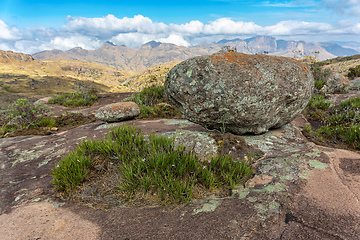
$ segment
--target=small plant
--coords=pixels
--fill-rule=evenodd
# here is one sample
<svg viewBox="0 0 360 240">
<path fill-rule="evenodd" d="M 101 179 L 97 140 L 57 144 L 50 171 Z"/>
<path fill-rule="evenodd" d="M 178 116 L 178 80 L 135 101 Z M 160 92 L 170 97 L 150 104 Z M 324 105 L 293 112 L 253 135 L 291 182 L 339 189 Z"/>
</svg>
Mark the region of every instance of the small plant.
<svg viewBox="0 0 360 240">
<path fill-rule="evenodd" d="M 75 93 L 68 93 L 57 96 L 49 100 L 48 103 L 53 104 L 57 104 L 69 107 L 91 106 L 98 100 L 98 98 L 96 93 L 96 89 L 93 88 L 88 86 L 78 86 Z"/>
<path fill-rule="evenodd" d="M 322 140 L 326 139 L 331 142 L 342 142 L 347 144 L 349 148 L 356 149 L 360 149 L 360 98 L 355 98 L 344 101 L 340 103 L 338 107 L 330 107 L 328 110 L 328 103 L 324 102 L 324 98 L 318 95 L 314 97 L 315 100 L 307 107 L 313 109 L 312 113 L 308 117 L 313 120 L 321 121 L 321 126 L 315 132 L 313 136 L 322 141 Z M 306 125 L 304 130 L 306 131 Z M 321 109 L 326 109 L 326 111 Z"/>
<path fill-rule="evenodd" d="M 134 95 L 126 100 L 127 101 L 132 101 L 138 104 L 139 105 L 153 106 L 159 103 L 164 102 L 165 102 L 165 91 L 164 86 L 152 85 L 153 86 L 146 87 L 139 93 Z"/>
<path fill-rule="evenodd" d="M 313 132 L 312 131 L 312 128 L 310 124 L 308 124 L 304 126 L 304 131 L 305 131 L 309 133 Z"/>
<path fill-rule="evenodd" d="M 319 90 L 326 84 L 327 80 L 327 78 L 330 74 L 330 72 L 324 72 L 320 66 L 319 67 L 317 63 L 315 63 L 310 69 L 314 78 L 314 84 L 316 89 Z"/>
<path fill-rule="evenodd" d="M 331 105 L 330 103 L 326 101 L 324 96 L 319 94 L 315 94 L 317 95 L 312 95 L 312 96 L 308 104 L 308 106 L 314 109 L 320 109 L 325 110 Z"/>
<path fill-rule="evenodd" d="M 32 126 L 36 125 L 42 121 L 46 116 L 51 115 L 50 108 L 42 104 L 34 104 L 30 103 L 28 99 L 19 99 L 11 105 L 9 105 L 8 109 L 0 111 L 0 123 L 3 127 L 10 128 L 26 128 L 26 129 Z"/>
<path fill-rule="evenodd" d="M 91 175 L 93 159 L 104 164 L 111 162 L 116 168 L 120 177 L 118 187 L 128 201 L 137 198 L 156 197 L 158 202 L 167 204 L 187 202 L 194 197 L 195 193 L 207 189 L 225 188 L 230 189 L 242 182 L 247 177 L 253 173 L 249 162 L 233 159 L 228 156 L 216 156 L 202 162 L 194 152 L 185 150 L 185 146 L 175 146 L 173 139 L 163 136 L 151 135 L 145 138 L 136 128 L 128 126 L 123 126 L 116 128 L 112 128 L 110 133 L 104 139 L 81 142 L 76 149 L 61 159 L 52 172 L 54 179 L 52 183 L 59 190 L 70 192 Z"/>
<path fill-rule="evenodd" d="M 360 77 L 360 65 L 357 66 L 353 68 L 349 68 L 349 71 L 347 75 L 350 78 L 348 79 L 353 79 L 357 77 Z"/>
<path fill-rule="evenodd" d="M 137 118 L 166 118 L 170 117 L 174 118 L 181 118 L 181 113 L 176 108 L 167 102 L 165 95 L 165 91 L 164 86 L 152 85 L 153 86 L 146 87 L 139 93 L 135 94 L 131 97 L 124 100 L 125 101 L 132 101 L 138 104 L 140 109 L 140 116 Z"/>
</svg>

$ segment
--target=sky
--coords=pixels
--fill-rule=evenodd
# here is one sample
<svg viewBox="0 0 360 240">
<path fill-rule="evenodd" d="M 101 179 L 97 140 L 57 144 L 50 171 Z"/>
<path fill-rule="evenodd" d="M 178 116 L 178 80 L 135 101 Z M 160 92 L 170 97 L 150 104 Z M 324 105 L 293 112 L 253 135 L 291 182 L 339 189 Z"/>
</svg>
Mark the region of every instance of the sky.
<svg viewBox="0 0 360 240">
<path fill-rule="evenodd" d="M 0 0 L 0 50 L 8 50 L 31 54 L 41 51 L 55 49 L 66 50 L 76 47 L 81 47 L 88 50 L 97 49 L 107 41 L 120 45 L 136 48 L 150 41 L 155 41 L 171 43 L 183 46 L 191 46 L 204 42 L 211 43 L 224 39 L 247 38 L 259 35 L 273 36 L 277 39 L 292 40 L 303 40 L 311 42 L 324 41 L 360 41 L 360 0 L 274 0 L 264 1 L 242 0 L 182 0 L 178 1 L 170 0 L 165 1 L 155 0 L 128 0 L 124 1 L 114 0 L 104 0 L 100 1 L 88 0 L 84 1 L 70 0 Z"/>
</svg>

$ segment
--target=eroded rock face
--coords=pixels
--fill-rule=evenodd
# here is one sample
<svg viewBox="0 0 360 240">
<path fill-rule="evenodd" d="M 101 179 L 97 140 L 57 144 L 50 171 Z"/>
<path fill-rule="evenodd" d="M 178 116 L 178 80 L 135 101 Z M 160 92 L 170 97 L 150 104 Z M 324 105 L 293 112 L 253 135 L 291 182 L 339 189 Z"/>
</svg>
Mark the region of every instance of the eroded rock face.
<svg viewBox="0 0 360 240">
<path fill-rule="evenodd" d="M 225 130 L 236 134 L 253 133 L 258 134 L 266 132 L 269 128 L 278 128 L 292 121 L 306 106 L 311 97 L 314 81 L 309 69 L 303 64 L 293 59 L 280 57 L 261 55 L 250 55 L 234 52 L 222 52 L 216 54 L 196 57 L 186 60 L 172 68 L 166 78 L 165 87 L 168 98 L 189 120 L 211 129 Z"/>
<path fill-rule="evenodd" d="M 121 102 L 117 103 L 109 104 L 103 107 L 99 108 L 95 114 L 95 117 L 99 120 L 101 120 L 107 122 L 114 122 L 126 120 L 133 118 L 139 115 L 140 114 L 140 110 L 138 105 L 134 102 Z"/>
</svg>

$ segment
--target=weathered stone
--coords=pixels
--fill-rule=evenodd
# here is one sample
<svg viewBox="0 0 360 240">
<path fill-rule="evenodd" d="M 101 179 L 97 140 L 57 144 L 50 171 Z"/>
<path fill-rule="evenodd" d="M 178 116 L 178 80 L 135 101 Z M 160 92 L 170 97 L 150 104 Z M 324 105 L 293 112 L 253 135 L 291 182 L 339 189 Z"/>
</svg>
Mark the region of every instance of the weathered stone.
<svg viewBox="0 0 360 240">
<path fill-rule="evenodd" d="M 343 93 L 348 91 L 348 87 L 346 85 L 346 80 L 341 74 L 332 72 L 329 76 L 326 83 L 325 84 L 320 90 L 320 93 L 326 94 L 330 94 Z"/>
<path fill-rule="evenodd" d="M 95 117 L 99 120 L 105 121 L 108 122 L 114 122 L 131 119 L 139 115 L 140 114 L 140 110 L 138 105 L 134 102 L 121 102 L 117 103 L 109 104 L 103 107 L 99 108 L 95 114 Z"/>
<path fill-rule="evenodd" d="M 250 55 L 234 52 L 221 52 L 212 55 L 200 56 L 186 60 L 172 68 L 166 78 L 165 87 L 168 98 L 189 120 L 211 129 L 226 130 L 236 134 L 253 133 L 258 134 L 266 132 L 269 128 L 278 128 L 292 121 L 306 106 L 311 97 L 314 81 L 309 69 L 303 64 L 293 59 L 289 58 L 261 55 Z"/>
</svg>

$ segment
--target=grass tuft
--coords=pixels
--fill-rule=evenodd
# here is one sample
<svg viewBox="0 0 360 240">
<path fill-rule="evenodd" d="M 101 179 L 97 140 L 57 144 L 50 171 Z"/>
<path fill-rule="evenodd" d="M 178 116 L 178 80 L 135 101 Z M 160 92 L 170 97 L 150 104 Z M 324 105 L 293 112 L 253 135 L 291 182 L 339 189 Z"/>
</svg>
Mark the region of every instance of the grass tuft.
<svg viewBox="0 0 360 240">
<path fill-rule="evenodd" d="M 248 162 L 226 156 L 217 156 L 210 158 L 203 162 L 199 158 L 194 152 L 185 150 L 185 146 L 175 146 L 174 139 L 152 134 L 147 137 L 143 136 L 136 128 L 128 126 L 121 126 L 117 128 L 112 128 L 110 134 L 100 140 L 84 141 L 79 144 L 76 150 L 63 157 L 60 162 L 52 171 L 54 179 L 52 183 L 58 190 L 70 192 L 86 179 L 90 178 L 93 166 L 92 159 L 96 159 L 96 164 L 106 165 L 110 162 L 116 166 L 118 176 L 120 176 L 119 189 L 126 200 L 133 200 L 139 197 L 143 198 L 147 196 L 156 197 L 158 203 L 168 204 L 189 202 L 199 189 L 213 190 L 219 188 L 231 189 L 242 182 L 246 177 L 252 174 L 252 168 Z"/>
<path fill-rule="evenodd" d="M 314 95 L 307 108 L 304 112 L 311 120 L 320 121 L 322 126 L 319 127 L 316 131 L 310 132 L 304 129 L 311 134 L 316 138 L 320 140 L 324 138 L 331 142 L 340 142 L 344 143 L 351 149 L 360 150 L 360 98 L 355 98 L 347 100 L 342 102 L 336 107 L 330 107 L 330 103 L 325 100 L 323 96 L 319 95 Z"/>
</svg>

